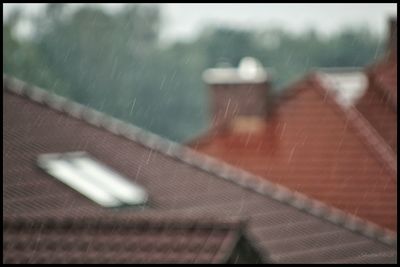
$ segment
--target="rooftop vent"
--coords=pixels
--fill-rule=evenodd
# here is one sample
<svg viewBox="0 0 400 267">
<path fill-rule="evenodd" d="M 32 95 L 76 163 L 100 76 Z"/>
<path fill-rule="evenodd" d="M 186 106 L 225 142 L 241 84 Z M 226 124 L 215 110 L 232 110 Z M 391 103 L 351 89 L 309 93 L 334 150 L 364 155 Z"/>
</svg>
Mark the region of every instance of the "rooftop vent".
<svg viewBox="0 0 400 267">
<path fill-rule="evenodd" d="M 147 202 L 148 196 L 146 192 L 142 187 L 131 181 L 127 180 L 127 178 L 89 156 L 86 152 L 69 152 L 71 153 L 53 154 L 44 154 L 39 156 L 37 162 L 40 168 L 44 169 L 47 173 L 54 177 L 103 207 L 116 207 L 128 205 L 141 205 Z"/>
<path fill-rule="evenodd" d="M 257 78 L 262 80 L 267 78 L 266 72 L 264 70 L 262 65 L 259 61 L 254 58 L 250 57 L 244 57 L 240 62 L 238 70 L 239 74 L 239 76 L 243 79 L 248 80 L 257 79 Z"/>
</svg>

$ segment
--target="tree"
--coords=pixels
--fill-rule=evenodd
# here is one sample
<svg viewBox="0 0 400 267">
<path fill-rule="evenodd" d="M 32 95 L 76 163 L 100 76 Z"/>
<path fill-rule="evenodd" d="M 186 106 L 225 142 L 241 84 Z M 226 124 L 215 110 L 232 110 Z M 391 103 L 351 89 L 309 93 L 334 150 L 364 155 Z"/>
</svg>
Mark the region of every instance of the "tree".
<svg viewBox="0 0 400 267">
<path fill-rule="evenodd" d="M 207 68 L 216 66 L 220 61 L 228 62 L 235 67 L 244 56 L 252 56 L 258 58 L 266 68 L 274 69 L 273 84 L 274 88 L 281 89 L 314 67 L 364 66 L 374 60 L 380 52 L 379 39 L 365 29 L 346 29 L 327 38 L 320 37 L 313 29 L 298 35 L 276 28 L 267 28 L 262 31 L 246 30 L 218 25 L 210 25 L 194 40 L 183 42 L 176 42 L 166 47 L 160 45 L 159 35 L 162 28 L 162 15 L 160 7 L 136 5 L 128 5 L 118 12 L 108 13 L 102 9 L 91 6 L 82 6 L 73 11 L 69 5 L 49 4 L 43 13 L 32 20 L 36 34 L 30 39 L 19 40 L 14 34 L 17 26 L 24 17 L 17 12 L 8 18 L 3 25 L 3 67 L 5 72 L 52 91 L 173 140 L 179 141 L 188 140 L 208 126 L 209 100 L 206 86 L 202 80 L 202 72 Z"/>
</svg>

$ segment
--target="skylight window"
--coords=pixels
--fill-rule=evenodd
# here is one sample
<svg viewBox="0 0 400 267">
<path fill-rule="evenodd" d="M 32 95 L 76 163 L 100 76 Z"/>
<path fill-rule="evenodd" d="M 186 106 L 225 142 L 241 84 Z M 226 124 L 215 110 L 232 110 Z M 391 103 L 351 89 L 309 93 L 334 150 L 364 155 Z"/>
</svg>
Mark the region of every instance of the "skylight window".
<svg viewBox="0 0 400 267">
<path fill-rule="evenodd" d="M 148 196 L 144 188 L 133 182 L 128 180 L 122 175 L 94 159 L 84 152 L 71 152 L 60 154 L 43 154 L 38 157 L 38 165 L 49 174 L 59 180 L 98 204 L 105 207 L 117 207 L 127 205 L 141 205 L 147 202 Z"/>
</svg>

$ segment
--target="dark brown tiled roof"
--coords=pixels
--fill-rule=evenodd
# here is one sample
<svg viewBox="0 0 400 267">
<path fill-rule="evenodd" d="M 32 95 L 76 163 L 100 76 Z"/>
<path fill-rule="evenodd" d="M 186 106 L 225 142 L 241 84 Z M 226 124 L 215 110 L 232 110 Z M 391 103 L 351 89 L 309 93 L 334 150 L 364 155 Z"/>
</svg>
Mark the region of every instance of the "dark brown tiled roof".
<svg viewBox="0 0 400 267">
<path fill-rule="evenodd" d="M 141 221 L 181 221 L 201 219 L 199 223 L 212 221 L 216 226 L 222 221 L 248 221 L 242 235 L 262 257 L 262 261 L 315 263 L 320 262 L 396 262 L 396 240 L 395 235 L 372 224 L 356 218 L 324 204 L 276 185 L 244 171 L 193 151 L 139 129 L 38 89 L 27 86 L 3 76 L 3 130 L 3 165 L 3 199 L 4 231 L 3 258 L 14 257 L 21 248 L 17 246 L 29 247 L 31 243 L 40 243 L 41 231 L 49 226 L 48 221 L 59 221 L 62 225 L 71 220 L 78 223 L 76 227 L 86 227 L 85 221 L 94 221 L 110 220 L 125 231 L 135 231 L 135 227 L 125 227 L 121 220 Z M 48 175 L 36 166 L 36 157 L 43 153 L 58 153 L 77 150 L 86 151 L 102 162 L 145 187 L 150 197 L 147 207 L 137 208 L 104 209 Z M 58 247 L 69 247 L 68 238 L 78 238 L 74 242 L 82 244 L 85 236 L 90 239 L 93 253 L 98 253 L 96 247 L 102 249 L 102 235 L 91 236 L 86 234 L 70 235 L 61 231 L 60 235 L 67 239 L 57 239 Z M 138 262 L 133 253 L 125 260 L 125 253 L 106 252 L 104 257 L 111 255 L 111 262 Z M 47 261 L 46 253 L 32 248 L 30 257 Z M 19 234 L 15 229 L 20 223 L 27 225 L 34 220 L 38 228 L 28 226 Z M 131 235 L 123 234 L 121 244 L 135 242 Z M 79 262 L 90 261 L 91 253 L 80 253 Z M 181 253 L 176 263 L 189 256 L 185 253 Z M 101 222 L 100 231 L 106 231 L 106 227 Z M 228 261 L 241 261 L 236 258 Z M 152 254 L 151 259 L 159 257 Z M 58 261 L 67 261 L 63 257 Z"/>
<path fill-rule="evenodd" d="M 170 262 L 177 263 L 227 263 L 228 259 L 240 238 L 240 223 L 228 222 L 222 222 L 199 220 L 161 221 L 153 219 L 147 220 L 137 220 L 116 218 L 91 218 L 79 219 L 75 218 L 67 219 L 43 219 L 39 220 L 11 219 L 6 218 L 3 225 L 3 230 L 6 234 L 3 242 L 5 263 L 133 263 L 166 263 Z"/>
<path fill-rule="evenodd" d="M 396 157 L 388 145 L 361 114 L 353 107 L 343 108 L 334 99 L 320 81 L 318 74 L 312 74 L 294 84 L 279 104 L 274 115 L 264 120 L 263 130 L 253 133 L 236 133 L 232 131 L 218 132 L 208 135 L 205 139 L 192 142 L 190 146 L 198 151 L 215 157 L 260 176 L 269 181 L 279 184 L 317 199 L 349 213 L 393 230 L 397 230 L 397 203 L 396 178 L 397 168 Z"/>
</svg>

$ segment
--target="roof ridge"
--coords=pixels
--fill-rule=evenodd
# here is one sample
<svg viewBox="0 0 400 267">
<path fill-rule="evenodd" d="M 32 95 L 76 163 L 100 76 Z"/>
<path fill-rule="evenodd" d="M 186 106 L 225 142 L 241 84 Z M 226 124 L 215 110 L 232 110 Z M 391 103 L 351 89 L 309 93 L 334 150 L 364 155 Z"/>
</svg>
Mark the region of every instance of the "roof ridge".
<svg viewBox="0 0 400 267">
<path fill-rule="evenodd" d="M 72 101 L 65 98 L 46 91 L 36 86 L 29 85 L 22 81 L 3 73 L 3 91 L 6 89 L 18 95 L 25 96 L 34 101 L 40 103 L 78 119 L 83 120 L 90 124 L 104 129 L 116 135 L 121 136 L 164 154 L 202 170 L 232 182 L 240 186 L 251 190 L 285 204 L 287 204 L 295 208 L 342 227 L 388 245 L 397 246 L 397 240 L 396 233 L 390 230 L 382 228 L 374 223 L 344 212 L 336 208 L 277 184 L 273 183 L 253 174 L 206 155 L 197 152 L 191 149 L 130 124 Z"/>
<path fill-rule="evenodd" d="M 362 137 L 366 144 L 373 152 L 392 173 L 397 174 L 397 165 L 396 156 L 394 152 L 384 139 L 382 137 L 361 113 L 352 105 L 345 108 L 336 101 L 334 97 L 333 93 L 326 89 L 320 81 L 319 73 L 315 72 L 314 76 L 314 80 L 318 83 L 319 86 L 315 87 L 320 93 L 323 93 L 328 100 L 328 102 L 335 106 L 341 113 L 345 118 L 349 120 L 354 128 L 356 128 L 357 133 Z M 322 89 L 323 91 L 317 89 Z"/>
<path fill-rule="evenodd" d="M 358 132 L 363 135 L 368 142 L 367 142 L 376 152 L 381 158 L 388 167 L 397 175 L 397 166 L 396 155 L 392 149 L 382 137 L 364 116 L 355 108 L 351 106 L 348 116 L 353 118 L 356 126 L 363 130 Z M 379 147 L 378 145 L 379 142 Z"/>
</svg>

